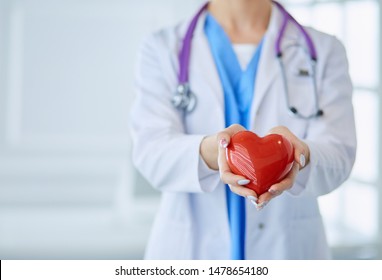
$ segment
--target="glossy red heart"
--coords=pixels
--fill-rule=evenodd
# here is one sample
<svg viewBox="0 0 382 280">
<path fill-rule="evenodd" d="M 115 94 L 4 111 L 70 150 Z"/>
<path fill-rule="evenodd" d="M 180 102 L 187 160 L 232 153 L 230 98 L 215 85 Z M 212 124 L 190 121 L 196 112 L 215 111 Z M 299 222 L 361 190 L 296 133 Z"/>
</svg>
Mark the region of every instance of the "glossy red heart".
<svg viewBox="0 0 382 280">
<path fill-rule="evenodd" d="M 226 155 L 229 167 L 234 174 L 241 175 L 252 181 L 246 187 L 250 188 L 260 195 L 266 192 L 272 185 L 281 181 L 292 168 L 294 159 L 292 144 L 284 136 L 277 134 L 270 134 L 264 137 L 260 137 L 251 131 L 240 131 L 232 136 L 229 144 L 226 150 Z"/>
</svg>

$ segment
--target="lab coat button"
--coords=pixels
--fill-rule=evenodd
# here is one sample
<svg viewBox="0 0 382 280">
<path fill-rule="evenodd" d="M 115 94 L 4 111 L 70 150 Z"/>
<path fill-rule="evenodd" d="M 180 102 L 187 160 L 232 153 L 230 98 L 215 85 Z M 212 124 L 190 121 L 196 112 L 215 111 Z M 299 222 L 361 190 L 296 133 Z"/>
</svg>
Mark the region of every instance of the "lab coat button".
<svg viewBox="0 0 382 280">
<path fill-rule="evenodd" d="M 264 224 L 263 223 L 259 223 L 258 227 L 259 229 L 263 229 L 264 228 Z"/>
</svg>

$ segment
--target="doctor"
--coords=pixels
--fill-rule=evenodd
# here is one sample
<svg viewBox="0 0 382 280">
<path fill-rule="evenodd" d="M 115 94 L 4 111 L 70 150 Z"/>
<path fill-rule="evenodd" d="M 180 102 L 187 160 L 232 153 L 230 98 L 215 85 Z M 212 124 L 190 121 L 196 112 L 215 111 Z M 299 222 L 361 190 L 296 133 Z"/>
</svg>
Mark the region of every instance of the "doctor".
<svg viewBox="0 0 382 280">
<path fill-rule="evenodd" d="M 352 99 L 352 87 L 344 48 L 336 38 L 309 28 L 302 28 L 278 3 L 267 0 L 212 0 L 192 18 L 173 27 L 161 30 L 148 37 L 143 44 L 139 54 L 136 81 L 137 97 L 132 110 L 133 160 L 137 168 L 156 189 L 162 192 L 161 202 L 146 250 L 146 259 L 325 259 L 330 258 L 317 198 L 334 190 L 348 178 L 355 160 L 356 144 Z M 246 178 L 232 174 L 228 167 L 224 154 L 231 137 L 235 132 L 246 129 L 251 130 L 261 136 L 271 133 L 282 134 L 290 140 L 295 150 L 295 164 L 284 180 L 272 186 L 269 192 L 260 196 L 244 186 L 249 182 Z"/>
</svg>

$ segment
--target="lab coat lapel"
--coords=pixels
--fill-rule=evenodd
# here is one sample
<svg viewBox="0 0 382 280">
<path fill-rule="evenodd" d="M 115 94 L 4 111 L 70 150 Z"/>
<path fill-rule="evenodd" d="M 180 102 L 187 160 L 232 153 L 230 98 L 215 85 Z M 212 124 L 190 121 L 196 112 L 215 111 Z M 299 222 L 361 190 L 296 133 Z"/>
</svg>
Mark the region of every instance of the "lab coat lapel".
<svg viewBox="0 0 382 280">
<path fill-rule="evenodd" d="M 204 32 L 204 25 L 206 16 L 205 12 L 199 20 L 196 27 L 192 44 L 192 49 L 190 65 L 190 72 L 189 77 L 192 84 L 191 86 L 200 94 L 208 94 L 216 100 L 211 100 L 211 104 L 216 104 L 216 102 L 221 109 L 222 116 L 224 113 L 224 97 L 223 90 L 217 70 L 209 45 L 207 38 Z"/>
<path fill-rule="evenodd" d="M 251 129 L 253 127 L 255 116 L 259 109 L 264 98 L 267 93 L 270 86 L 280 72 L 280 70 L 276 56 L 275 51 L 275 43 L 282 20 L 282 16 L 280 12 L 277 7 L 273 5 L 271 18 L 269 26 L 264 38 L 263 46 L 261 55 L 258 67 L 257 75 L 255 83 L 254 94 L 250 116 L 251 124 Z"/>
<path fill-rule="evenodd" d="M 259 108 L 263 99 L 266 94 L 269 87 L 276 77 L 279 71 L 279 67 L 276 59 L 274 47 L 274 39 L 269 37 L 265 39 L 264 44 L 258 68 L 254 91 L 254 96 L 252 108 L 251 113 L 251 120 L 253 120 L 255 115 Z"/>
</svg>

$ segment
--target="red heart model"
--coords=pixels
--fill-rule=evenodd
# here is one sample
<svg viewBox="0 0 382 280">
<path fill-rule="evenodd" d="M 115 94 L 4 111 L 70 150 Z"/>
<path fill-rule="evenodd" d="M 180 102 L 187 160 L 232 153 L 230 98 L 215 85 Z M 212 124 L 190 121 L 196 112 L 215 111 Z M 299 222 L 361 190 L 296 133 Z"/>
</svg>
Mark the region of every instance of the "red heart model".
<svg viewBox="0 0 382 280">
<path fill-rule="evenodd" d="M 234 174 L 243 176 L 252 181 L 245 186 L 250 188 L 260 195 L 266 192 L 272 185 L 281 181 L 292 168 L 294 159 L 292 144 L 284 137 L 278 134 L 270 134 L 262 138 L 250 131 L 240 131 L 232 136 L 229 144 L 226 150 L 226 155 L 229 167 Z"/>
</svg>

